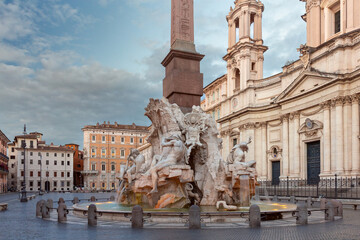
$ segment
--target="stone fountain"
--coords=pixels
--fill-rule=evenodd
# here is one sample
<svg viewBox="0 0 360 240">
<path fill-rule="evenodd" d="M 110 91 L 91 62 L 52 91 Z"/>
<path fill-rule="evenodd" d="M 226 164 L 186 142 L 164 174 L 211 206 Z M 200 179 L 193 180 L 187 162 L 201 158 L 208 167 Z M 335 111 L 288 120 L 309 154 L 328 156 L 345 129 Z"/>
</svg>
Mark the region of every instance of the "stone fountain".
<svg viewBox="0 0 360 240">
<path fill-rule="evenodd" d="M 221 140 L 218 136 L 215 120 L 198 106 L 193 106 L 192 111 L 184 114 L 177 104 L 170 104 L 166 97 L 159 100 L 150 99 L 145 115 L 152 121 L 151 132 L 146 140 L 152 145 L 153 159 L 145 159 L 141 153 L 134 149 L 128 158 L 128 162 L 122 171 L 118 196 L 118 203 L 133 205 L 138 204 L 157 209 L 162 208 L 186 208 L 194 204 L 204 206 L 223 206 L 234 210 L 238 207 L 250 206 L 250 199 L 255 193 L 256 180 L 255 161 L 245 161 L 245 154 L 251 141 L 239 144 L 234 147 L 225 161 L 221 156 Z"/>
</svg>

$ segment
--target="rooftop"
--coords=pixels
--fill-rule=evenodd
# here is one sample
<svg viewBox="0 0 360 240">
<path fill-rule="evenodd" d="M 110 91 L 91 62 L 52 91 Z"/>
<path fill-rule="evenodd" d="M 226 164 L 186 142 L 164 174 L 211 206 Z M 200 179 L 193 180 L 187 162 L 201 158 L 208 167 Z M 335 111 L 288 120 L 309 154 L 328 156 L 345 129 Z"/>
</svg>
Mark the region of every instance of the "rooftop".
<svg viewBox="0 0 360 240">
<path fill-rule="evenodd" d="M 108 129 L 125 130 L 135 130 L 148 131 L 149 126 L 139 126 L 134 123 L 131 125 L 126 125 L 118 124 L 116 121 L 113 125 L 109 122 L 104 121 L 104 123 L 102 124 L 97 123 L 96 125 L 86 125 L 83 129 L 82 127 L 83 132 L 84 130 L 95 129 Z"/>
</svg>

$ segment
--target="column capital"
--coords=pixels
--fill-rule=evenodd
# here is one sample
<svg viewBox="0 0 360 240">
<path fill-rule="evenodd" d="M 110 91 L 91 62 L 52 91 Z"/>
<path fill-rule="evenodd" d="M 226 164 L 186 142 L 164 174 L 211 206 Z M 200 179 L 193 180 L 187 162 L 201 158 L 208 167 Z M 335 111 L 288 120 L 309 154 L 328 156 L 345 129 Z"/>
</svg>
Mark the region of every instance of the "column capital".
<svg viewBox="0 0 360 240">
<path fill-rule="evenodd" d="M 280 120 L 281 122 L 286 121 L 290 120 L 289 119 L 290 114 L 288 113 L 280 116 Z"/>
<path fill-rule="evenodd" d="M 359 103 L 359 101 L 360 97 L 358 93 L 354 94 L 349 96 L 351 102 L 354 103 Z"/>
<path fill-rule="evenodd" d="M 326 108 L 326 110 L 330 109 L 331 105 L 331 100 L 327 100 L 329 101 L 326 101 L 320 104 L 321 107 L 325 110 Z"/>
<path fill-rule="evenodd" d="M 338 97 L 332 99 L 331 101 L 331 105 L 334 107 L 338 106 L 342 106 L 344 104 L 345 100 L 346 99 L 342 96 L 338 96 Z"/>
</svg>

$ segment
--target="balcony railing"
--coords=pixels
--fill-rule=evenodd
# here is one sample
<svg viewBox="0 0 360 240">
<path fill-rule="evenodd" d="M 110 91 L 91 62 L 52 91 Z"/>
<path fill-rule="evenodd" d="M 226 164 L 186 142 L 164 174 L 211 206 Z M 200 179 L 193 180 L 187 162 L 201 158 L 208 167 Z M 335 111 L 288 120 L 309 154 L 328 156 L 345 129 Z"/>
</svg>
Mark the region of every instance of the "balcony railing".
<svg viewBox="0 0 360 240">
<path fill-rule="evenodd" d="M 6 155 L 0 152 L 0 157 L 5 158 L 3 159 L 9 160 L 9 157 Z"/>
</svg>

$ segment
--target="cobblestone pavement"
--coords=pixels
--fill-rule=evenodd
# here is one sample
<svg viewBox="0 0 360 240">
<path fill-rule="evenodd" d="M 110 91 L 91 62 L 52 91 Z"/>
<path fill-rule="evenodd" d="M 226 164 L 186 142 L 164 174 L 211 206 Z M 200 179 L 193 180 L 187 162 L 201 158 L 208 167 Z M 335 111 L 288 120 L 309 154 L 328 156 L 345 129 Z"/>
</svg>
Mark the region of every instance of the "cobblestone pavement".
<svg viewBox="0 0 360 240">
<path fill-rule="evenodd" d="M 212 239 L 295 239 L 347 239 L 360 240 L 360 210 L 344 209 L 344 219 L 333 222 L 315 224 L 311 224 L 306 226 L 289 226 L 263 227 L 259 229 L 239 228 L 233 227 L 228 229 L 220 228 L 205 228 L 198 230 L 160 228 L 147 228 L 139 230 L 133 230 L 127 225 L 115 223 L 102 222 L 96 227 L 88 227 L 85 223 L 84 219 L 79 219 L 69 216 L 69 223 L 65 224 L 61 224 L 57 223 L 54 217 L 56 213 L 52 213 L 52 221 L 46 221 L 35 216 L 35 208 L 37 200 L 52 198 L 55 202 L 60 197 L 67 199 L 71 199 L 75 196 L 86 199 L 93 195 L 100 199 L 114 194 L 107 193 L 89 194 L 72 194 L 68 193 L 58 194 L 52 193 L 40 196 L 26 203 L 20 203 L 18 199 L 18 194 L 10 194 L 0 195 L 0 203 L 5 202 L 9 203 L 8 210 L 4 212 L 0 212 L 0 240 L 22 239 L 121 239 L 152 239 L 156 240 L 169 239 L 173 240 Z"/>
</svg>

